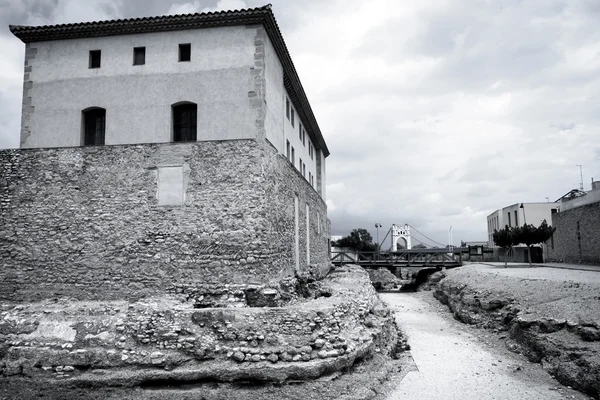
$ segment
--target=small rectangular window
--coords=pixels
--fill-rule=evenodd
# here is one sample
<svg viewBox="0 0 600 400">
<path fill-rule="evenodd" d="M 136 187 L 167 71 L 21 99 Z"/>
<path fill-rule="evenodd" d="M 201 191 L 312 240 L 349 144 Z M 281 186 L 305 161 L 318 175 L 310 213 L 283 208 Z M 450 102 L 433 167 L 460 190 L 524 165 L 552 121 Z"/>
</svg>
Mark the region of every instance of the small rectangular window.
<svg viewBox="0 0 600 400">
<path fill-rule="evenodd" d="M 286 116 L 288 119 L 289 121 L 290 117 L 290 106 L 289 99 L 286 98 Z"/>
<path fill-rule="evenodd" d="M 95 68 L 100 68 L 101 66 L 101 50 L 91 50 L 89 53 L 89 67 L 90 69 Z"/>
<path fill-rule="evenodd" d="M 295 152 L 294 147 L 292 147 L 291 152 L 292 156 L 292 160 L 291 161 L 295 168 Z"/>
<path fill-rule="evenodd" d="M 191 61 L 191 44 L 187 43 L 188 44 L 179 44 L 179 62 L 184 62 Z"/>
<path fill-rule="evenodd" d="M 307 178 L 306 177 L 306 170 L 305 166 L 307 165 L 303 164 L 302 169 L 302 173 L 303 177 Z"/>
<path fill-rule="evenodd" d="M 293 128 L 294 126 L 294 122 L 295 112 L 293 108 L 291 110 L 291 124 Z"/>
<path fill-rule="evenodd" d="M 290 160 L 291 162 L 291 154 L 290 143 L 288 139 L 286 142 L 286 156 L 289 162 Z"/>
<path fill-rule="evenodd" d="M 302 126 L 300 122 L 299 125 L 299 140 L 302 140 Z"/>
<path fill-rule="evenodd" d="M 301 157 L 299 160 L 299 170 L 301 174 L 302 172 L 302 167 L 303 163 Z"/>
<path fill-rule="evenodd" d="M 304 129 L 302 132 L 302 140 L 304 147 L 306 144 L 306 132 Z"/>
<path fill-rule="evenodd" d="M 144 65 L 145 63 L 145 47 L 135 47 L 133 50 L 133 65 Z"/>
<path fill-rule="evenodd" d="M 518 219 L 518 214 L 517 210 L 514 211 L 515 215 L 515 226 L 519 226 Z"/>
</svg>

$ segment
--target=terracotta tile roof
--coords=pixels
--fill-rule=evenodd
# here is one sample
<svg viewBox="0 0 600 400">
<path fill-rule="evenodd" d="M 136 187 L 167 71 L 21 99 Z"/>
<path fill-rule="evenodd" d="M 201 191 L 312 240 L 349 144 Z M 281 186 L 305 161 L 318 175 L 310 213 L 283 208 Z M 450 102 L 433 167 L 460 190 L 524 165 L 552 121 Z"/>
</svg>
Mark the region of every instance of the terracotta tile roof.
<svg viewBox="0 0 600 400">
<path fill-rule="evenodd" d="M 261 7 L 237 10 L 174 15 L 76 23 L 40 26 L 27 26 L 9 25 L 10 31 L 25 43 L 45 41 L 108 36 L 205 28 L 225 26 L 262 24 L 265 28 L 284 68 L 284 85 L 290 97 L 301 118 L 309 126 L 308 133 L 327 157 L 330 154 L 307 98 L 280 30 L 273 13 L 270 4 Z"/>
</svg>

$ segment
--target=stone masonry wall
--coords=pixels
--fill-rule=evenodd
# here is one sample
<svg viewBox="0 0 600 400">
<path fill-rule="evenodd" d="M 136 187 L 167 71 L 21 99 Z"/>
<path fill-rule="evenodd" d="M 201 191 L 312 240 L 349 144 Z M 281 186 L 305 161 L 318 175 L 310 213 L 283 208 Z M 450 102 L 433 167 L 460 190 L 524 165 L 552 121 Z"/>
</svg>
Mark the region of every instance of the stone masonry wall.
<svg viewBox="0 0 600 400">
<path fill-rule="evenodd" d="M 553 215 L 552 220 L 552 225 L 556 227 L 553 240 L 555 246 L 552 246 L 552 240 L 548 242 L 549 254 L 550 261 L 559 261 L 575 263 L 580 262 L 594 264 L 600 264 L 600 202 L 564 211 Z"/>
<path fill-rule="evenodd" d="M 312 193 L 280 158 L 255 140 L 234 141 L 16 150 L 0 150 L 0 300 L 34 300 L 66 295 L 82 299 L 134 298 L 191 286 L 215 287 L 230 284 L 261 284 L 293 274 L 293 198 L 288 198 L 293 190 L 319 204 L 325 222 L 324 203 Z M 183 166 L 185 201 L 184 206 L 159 206 L 157 198 L 157 170 L 163 166 Z M 325 262 L 327 251 L 315 238 L 314 243 L 323 254 L 314 256 L 315 262 Z M 327 222 L 323 232 L 330 231 Z"/>
<path fill-rule="evenodd" d="M 298 221 L 299 243 L 299 263 L 302 268 L 308 264 L 311 266 L 311 271 L 317 275 L 322 275 L 329 270 L 330 265 L 327 240 L 330 236 L 330 222 L 327 216 L 327 208 L 324 201 L 317 192 L 293 165 L 284 157 L 278 154 L 274 148 L 267 146 L 265 158 L 265 167 L 267 171 L 268 181 L 265 186 L 272 205 L 273 206 L 267 216 L 271 226 L 277 227 L 277 230 L 272 232 L 272 242 L 277 243 L 279 248 L 294 262 L 295 258 L 295 242 L 294 238 L 295 226 L 294 197 L 298 196 L 299 216 Z M 307 232 L 309 237 L 308 242 L 310 260 L 307 260 Z M 307 204 L 309 214 L 308 219 L 309 227 L 308 232 L 306 227 L 307 217 Z"/>
</svg>

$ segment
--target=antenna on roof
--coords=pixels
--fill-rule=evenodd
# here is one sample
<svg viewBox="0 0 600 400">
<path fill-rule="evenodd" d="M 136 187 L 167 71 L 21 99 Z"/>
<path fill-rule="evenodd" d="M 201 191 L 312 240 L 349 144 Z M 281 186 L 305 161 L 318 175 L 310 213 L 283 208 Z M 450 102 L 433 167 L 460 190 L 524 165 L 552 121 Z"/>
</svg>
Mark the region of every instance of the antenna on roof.
<svg viewBox="0 0 600 400">
<path fill-rule="evenodd" d="M 575 165 L 578 166 L 580 169 L 580 179 L 581 177 L 580 184 L 580 190 L 583 191 L 584 189 L 583 182 L 582 169 L 582 165 Z"/>
</svg>

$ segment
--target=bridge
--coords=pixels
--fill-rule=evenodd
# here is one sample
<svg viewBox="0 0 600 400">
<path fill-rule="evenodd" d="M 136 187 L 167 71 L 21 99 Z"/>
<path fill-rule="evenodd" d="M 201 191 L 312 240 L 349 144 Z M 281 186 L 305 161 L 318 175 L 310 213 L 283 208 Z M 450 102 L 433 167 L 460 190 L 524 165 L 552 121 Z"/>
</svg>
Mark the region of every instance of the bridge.
<svg viewBox="0 0 600 400">
<path fill-rule="evenodd" d="M 400 278 L 402 274 L 402 268 L 414 272 L 424 268 L 450 268 L 462 266 L 462 252 L 468 252 L 468 248 L 463 248 L 444 245 L 431 239 L 408 224 L 400 225 L 393 224 L 383 239 L 382 244 L 390 236 L 391 242 L 388 251 L 356 251 L 332 248 L 331 261 L 334 265 L 353 264 L 359 265 L 367 269 L 386 268 Z M 428 240 L 430 248 L 424 243 L 411 235 L 411 230 L 416 232 L 423 237 L 422 240 Z M 412 240 L 418 241 L 419 246 L 412 247 Z M 399 241 L 403 241 L 404 246 L 399 246 Z M 376 224 L 375 228 L 379 228 L 382 224 Z M 381 249 L 381 244 L 377 244 L 377 248 Z M 449 240 L 451 244 L 451 234 Z"/>
<path fill-rule="evenodd" d="M 467 249 L 457 248 L 450 249 L 406 249 L 394 251 L 380 252 L 331 251 L 332 256 L 331 261 L 334 265 L 353 264 L 371 268 L 376 267 L 454 267 L 462 265 L 462 252 Z"/>
<path fill-rule="evenodd" d="M 387 269 L 398 278 L 402 279 L 403 275 L 408 278 L 409 273 L 415 274 L 424 269 L 428 269 L 439 270 L 443 268 L 452 268 L 462 266 L 462 248 L 456 248 L 451 252 L 447 249 L 422 249 L 400 250 L 393 252 L 362 252 L 340 251 L 333 251 L 331 261 L 335 265 L 354 264 L 359 265 L 367 270 L 384 268 Z"/>
</svg>

